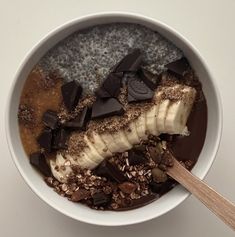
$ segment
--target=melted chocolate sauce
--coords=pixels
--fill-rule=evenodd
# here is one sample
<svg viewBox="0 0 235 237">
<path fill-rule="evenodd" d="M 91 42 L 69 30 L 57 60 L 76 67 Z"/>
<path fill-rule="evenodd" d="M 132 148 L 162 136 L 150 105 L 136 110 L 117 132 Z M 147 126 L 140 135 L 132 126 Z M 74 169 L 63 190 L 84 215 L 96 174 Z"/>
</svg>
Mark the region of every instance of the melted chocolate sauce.
<svg viewBox="0 0 235 237">
<path fill-rule="evenodd" d="M 196 162 L 199 156 L 203 146 L 205 140 L 207 125 L 207 105 L 205 99 L 204 101 L 196 103 L 194 106 L 192 111 L 189 117 L 187 125 L 190 132 L 190 136 L 175 136 L 173 141 L 171 145 L 172 145 L 172 150 L 175 156 L 178 160 L 191 160 L 194 162 Z"/>
</svg>

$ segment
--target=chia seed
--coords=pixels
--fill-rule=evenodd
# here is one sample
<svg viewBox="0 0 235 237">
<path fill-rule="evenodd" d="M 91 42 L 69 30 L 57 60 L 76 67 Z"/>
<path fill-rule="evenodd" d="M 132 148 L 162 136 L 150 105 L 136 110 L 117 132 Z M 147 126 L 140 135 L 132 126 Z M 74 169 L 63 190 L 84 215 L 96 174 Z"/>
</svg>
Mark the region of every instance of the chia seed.
<svg viewBox="0 0 235 237">
<path fill-rule="evenodd" d="M 182 57 L 183 53 L 173 44 L 157 32 L 154 31 L 141 25 L 128 23 L 115 23 L 91 27 L 74 33 L 61 41 L 55 46 L 40 60 L 39 65 L 46 74 L 57 69 L 65 81 L 78 80 L 87 93 L 92 93 L 100 84 L 110 71 L 121 59 L 135 48 L 139 48 L 143 52 L 144 67 L 153 73 L 161 73 L 164 69 L 164 65 Z"/>
</svg>

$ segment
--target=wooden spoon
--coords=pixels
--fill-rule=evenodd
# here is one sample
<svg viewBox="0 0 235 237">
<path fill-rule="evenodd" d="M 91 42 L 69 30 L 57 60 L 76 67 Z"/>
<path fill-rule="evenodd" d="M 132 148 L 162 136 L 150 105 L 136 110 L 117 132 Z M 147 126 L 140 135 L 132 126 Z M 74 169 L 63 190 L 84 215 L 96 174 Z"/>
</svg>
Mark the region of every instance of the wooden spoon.
<svg viewBox="0 0 235 237">
<path fill-rule="evenodd" d="M 235 230 L 235 205 L 231 202 L 222 196 L 214 190 L 201 180 L 195 176 L 191 173 L 185 168 L 174 158 L 173 157 L 174 163 L 174 164 L 167 172 L 167 174 L 177 181 L 195 196 L 206 206 L 223 221 L 234 230 Z"/>
</svg>

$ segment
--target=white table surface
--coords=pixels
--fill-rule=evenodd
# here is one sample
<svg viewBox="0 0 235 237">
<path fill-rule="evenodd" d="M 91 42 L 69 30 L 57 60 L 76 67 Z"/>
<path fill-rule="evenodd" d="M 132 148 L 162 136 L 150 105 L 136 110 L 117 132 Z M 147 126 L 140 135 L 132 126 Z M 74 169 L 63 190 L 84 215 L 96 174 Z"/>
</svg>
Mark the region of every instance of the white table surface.
<svg viewBox="0 0 235 237">
<path fill-rule="evenodd" d="M 102 0 L 98 1 L 92 0 L 51 0 L 47 1 L 25 0 L 0 0 L 0 77 L 2 82 L 0 87 L 1 115 L 0 123 L 1 127 L 0 144 L 1 155 L 0 192 L 0 237 L 27 236 L 42 237 L 61 236 L 94 236 L 98 237 L 110 236 L 114 237 L 127 236 L 159 236 L 176 237 L 188 236 L 192 237 L 205 236 L 224 236 L 229 237 L 235 234 L 192 196 L 182 204 L 170 212 L 159 218 L 145 223 L 132 226 L 120 227 L 99 227 L 81 223 L 71 219 L 59 213 L 48 206 L 37 197 L 24 182 L 14 165 L 12 161 L 7 147 L 4 128 L 4 113 L 6 98 L 16 70 L 25 54 L 38 40 L 55 27 L 71 19 L 90 13 L 113 10 L 138 12 L 162 21 L 173 27 L 185 36 L 196 46 L 207 61 L 215 77 L 221 92 L 224 114 L 223 136 L 217 158 L 206 179 L 209 184 L 231 200 L 235 202 L 235 155 L 234 135 L 235 131 L 235 77 L 234 73 L 235 65 L 235 25 L 235 0 L 229 0 L 170 0 L 147 0 L 143 1 L 133 0 Z"/>
</svg>

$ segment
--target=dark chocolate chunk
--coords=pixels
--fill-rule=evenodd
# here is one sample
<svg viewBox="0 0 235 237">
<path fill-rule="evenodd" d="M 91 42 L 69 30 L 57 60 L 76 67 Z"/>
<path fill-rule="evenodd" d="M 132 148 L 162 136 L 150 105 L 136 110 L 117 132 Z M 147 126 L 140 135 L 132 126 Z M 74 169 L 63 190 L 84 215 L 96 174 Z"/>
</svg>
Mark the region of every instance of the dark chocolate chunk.
<svg viewBox="0 0 235 237">
<path fill-rule="evenodd" d="M 137 144 L 139 145 L 134 145 L 133 149 L 137 151 L 144 152 L 146 151 L 146 146 L 141 144 Z"/>
<path fill-rule="evenodd" d="M 89 121 L 91 118 L 91 108 L 87 107 L 85 107 L 79 114 L 78 116 L 71 120 L 66 122 L 65 124 L 64 122 L 64 127 L 75 129 L 82 130 L 86 130 L 86 126 Z"/>
<path fill-rule="evenodd" d="M 162 183 L 157 183 L 153 181 L 152 180 L 149 184 L 149 186 L 152 192 L 156 193 L 160 193 L 162 188 Z"/>
<path fill-rule="evenodd" d="M 122 73 L 122 77 L 124 74 L 123 72 L 116 72 L 116 70 L 118 67 L 121 61 L 117 62 L 113 67 L 110 68 L 112 69 L 110 69 L 112 73 L 118 73 L 116 74 Z"/>
<path fill-rule="evenodd" d="M 116 67 L 115 70 L 115 72 L 128 72 L 137 71 L 139 69 L 142 62 L 142 57 L 140 49 L 135 49 L 133 52 L 125 56 L 119 63 Z"/>
<path fill-rule="evenodd" d="M 105 194 L 104 192 L 97 192 L 99 193 L 95 193 L 92 197 L 93 201 L 93 205 L 96 206 L 106 206 L 111 200 L 110 196 Z"/>
<path fill-rule="evenodd" d="M 98 97 L 102 98 L 117 97 L 119 95 L 121 86 L 121 81 L 122 81 L 121 77 L 120 77 L 113 73 L 110 73 L 103 83 L 101 87 L 97 90 L 96 95 L 98 95 Z"/>
<path fill-rule="evenodd" d="M 186 72 L 189 67 L 189 64 L 186 58 L 184 57 L 180 58 L 182 59 L 177 60 L 166 65 L 165 66 L 169 71 L 179 76 L 183 76 L 185 72 Z"/>
<path fill-rule="evenodd" d="M 37 141 L 41 147 L 42 148 L 46 151 L 49 152 L 51 151 L 52 145 L 52 131 L 49 129 L 45 129 L 39 136 L 37 139 Z"/>
<path fill-rule="evenodd" d="M 56 112 L 51 110 L 47 110 L 43 115 L 42 120 L 45 125 L 50 128 L 53 129 L 57 128 L 59 119 L 58 118 L 57 114 Z"/>
<path fill-rule="evenodd" d="M 122 78 L 124 75 L 124 73 L 122 72 L 113 72 L 113 74 L 117 77 Z"/>
<path fill-rule="evenodd" d="M 128 102 L 132 102 L 149 100 L 153 98 L 154 94 L 154 92 L 142 81 L 137 76 L 135 77 L 129 78 L 127 84 L 128 82 Z"/>
<path fill-rule="evenodd" d="M 79 84 L 79 83 L 75 81 L 72 81 L 65 84 L 61 87 L 62 94 L 64 103 L 67 109 L 70 111 L 74 109 L 78 103 L 79 100 L 82 94 L 82 88 Z"/>
<path fill-rule="evenodd" d="M 97 97 L 104 99 L 106 98 L 110 98 L 111 97 L 109 93 L 101 86 L 95 93 Z"/>
<path fill-rule="evenodd" d="M 155 90 L 157 87 L 160 81 L 160 79 L 159 75 L 154 74 L 147 70 L 143 68 L 141 68 L 138 73 L 143 82 L 152 90 Z"/>
<path fill-rule="evenodd" d="M 65 129 L 60 129 L 56 131 L 55 131 L 54 135 L 53 144 L 53 149 L 65 149 L 67 148 L 66 141 L 67 143 L 68 133 Z"/>
<path fill-rule="evenodd" d="M 166 182 L 162 183 L 157 183 L 153 181 L 150 182 L 149 185 L 152 192 L 155 193 L 159 194 L 161 196 L 172 189 L 176 184 L 176 182 L 172 180 L 168 179 Z"/>
<path fill-rule="evenodd" d="M 119 183 L 124 183 L 122 182 L 127 181 L 127 179 L 121 171 L 115 166 L 108 161 L 106 160 L 104 160 L 94 171 L 94 173 L 98 176 L 103 176 L 110 179 L 114 180 Z"/>
<path fill-rule="evenodd" d="M 176 135 L 172 135 L 164 133 L 162 134 L 161 135 L 160 133 L 159 138 L 164 141 L 171 142 L 174 140 L 175 136 Z"/>
<path fill-rule="evenodd" d="M 134 148 L 128 151 L 128 160 L 130 165 L 136 165 L 143 164 L 147 162 L 147 158 L 146 160 L 144 153 L 141 150 L 135 149 Z"/>
<path fill-rule="evenodd" d="M 30 160 L 30 164 L 32 165 L 44 175 L 46 176 L 50 176 L 51 175 L 51 171 L 47 163 L 45 155 L 39 152 L 34 152 L 36 153 L 32 153 L 29 158 Z"/>
<path fill-rule="evenodd" d="M 98 118 L 102 118 L 117 115 L 123 115 L 124 113 L 124 111 L 122 105 L 114 98 L 110 98 L 108 99 L 97 99 L 94 103 L 92 107 L 92 119 Z"/>
<path fill-rule="evenodd" d="M 112 73 L 111 74 L 110 73 L 108 77 L 103 83 L 103 87 L 111 96 L 112 97 L 116 97 L 118 96 L 120 92 L 121 82 L 121 78 Z"/>
</svg>

